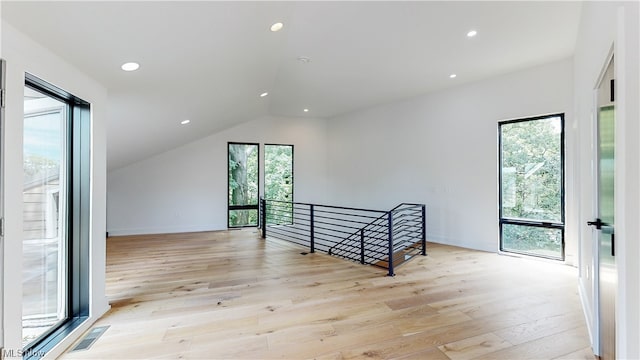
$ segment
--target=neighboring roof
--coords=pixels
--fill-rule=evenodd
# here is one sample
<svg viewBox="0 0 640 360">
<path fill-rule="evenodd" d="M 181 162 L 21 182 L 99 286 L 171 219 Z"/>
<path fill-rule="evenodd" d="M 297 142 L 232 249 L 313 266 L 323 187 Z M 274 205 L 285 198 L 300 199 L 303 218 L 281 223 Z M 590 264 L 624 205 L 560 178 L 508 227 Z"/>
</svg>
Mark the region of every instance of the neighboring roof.
<svg viewBox="0 0 640 360">
<path fill-rule="evenodd" d="M 55 180 L 59 180 L 59 171 L 56 171 L 50 172 L 39 172 L 34 174 L 30 176 L 25 175 L 24 182 L 24 186 L 23 190 L 25 191 L 42 186 L 47 185 L 52 185 L 55 181 L 55 186 L 60 184 Z"/>
</svg>

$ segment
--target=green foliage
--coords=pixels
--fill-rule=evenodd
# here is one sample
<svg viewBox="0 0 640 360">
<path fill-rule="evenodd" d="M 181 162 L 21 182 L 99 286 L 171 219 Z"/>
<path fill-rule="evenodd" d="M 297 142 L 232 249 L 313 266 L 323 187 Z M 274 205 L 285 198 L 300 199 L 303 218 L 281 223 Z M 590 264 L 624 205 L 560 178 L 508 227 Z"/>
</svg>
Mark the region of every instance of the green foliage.
<svg viewBox="0 0 640 360">
<path fill-rule="evenodd" d="M 292 167 L 293 161 L 293 150 L 292 146 L 268 145 L 265 148 L 265 198 L 271 200 L 292 201 L 293 179 Z"/>
<path fill-rule="evenodd" d="M 512 250 L 546 256 L 557 257 L 561 256 L 562 244 L 562 234 L 560 229 L 543 228 L 539 227 L 517 225 L 507 224 L 503 224 L 503 248 L 506 250 Z"/>
<path fill-rule="evenodd" d="M 288 202 L 293 201 L 293 147 L 288 145 L 265 145 L 265 199 L 284 201 Z M 267 223 L 272 224 L 288 224 L 292 223 L 292 208 L 291 204 L 277 204 L 267 215 Z"/>
<path fill-rule="evenodd" d="M 229 191 L 229 205 L 258 205 L 258 153 L 256 145 L 244 144 L 229 144 L 229 171 L 228 175 Z M 234 210 L 229 212 L 229 226 L 240 226 L 257 224 L 257 210 Z"/>
<path fill-rule="evenodd" d="M 502 162 L 503 186 L 502 190 L 503 204 L 503 216 L 517 218 L 542 220 L 561 221 L 561 191 L 562 187 L 561 170 L 560 118 L 547 119 L 513 123 L 502 126 Z"/>
<path fill-rule="evenodd" d="M 501 126 L 502 154 L 501 170 L 502 174 L 502 205 L 503 217 L 521 219 L 558 222 L 562 222 L 562 170 L 561 121 L 559 117 L 505 124 Z M 556 256 L 560 255 L 561 238 L 555 230 L 547 231 L 543 229 L 512 225 L 503 228 L 503 247 L 517 250 L 534 251 L 540 250 L 557 252 Z"/>
<path fill-rule="evenodd" d="M 229 188 L 229 205 L 253 205 L 258 204 L 258 153 L 256 145 L 238 144 L 229 144 L 229 172 L 228 176 Z M 293 147 L 286 145 L 265 145 L 265 198 L 272 200 L 293 201 Z M 257 225 L 258 212 L 254 210 L 231 210 L 229 214 L 229 226 Z M 280 224 L 292 222 L 292 204 L 285 204 L 277 208 L 277 212 L 269 214 L 267 222 Z"/>
</svg>

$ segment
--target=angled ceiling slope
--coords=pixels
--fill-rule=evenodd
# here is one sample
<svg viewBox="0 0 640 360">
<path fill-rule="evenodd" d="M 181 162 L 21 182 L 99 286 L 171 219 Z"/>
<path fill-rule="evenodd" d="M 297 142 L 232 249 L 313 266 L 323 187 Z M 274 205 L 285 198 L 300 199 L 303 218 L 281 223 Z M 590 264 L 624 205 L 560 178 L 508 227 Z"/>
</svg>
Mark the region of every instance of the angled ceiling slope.
<svg viewBox="0 0 640 360">
<path fill-rule="evenodd" d="M 521 69 L 568 57 L 573 53 L 581 7 L 579 2 L 214 2 L 165 1 L 117 2 L 2 1 L 2 19 L 103 84 L 109 90 L 108 161 L 110 170 L 121 167 L 229 127 L 265 115 L 327 117 Z M 140 62 L 141 68 L 134 72 L 123 72 L 119 66 L 128 61 Z M 278 21 L 285 23 L 282 30 L 272 33 L 269 26 Z M 479 32 L 473 39 L 465 36 L 472 28 Z M 192 121 L 187 127 L 179 124 L 186 118 Z M 299 57 L 309 58 L 309 62 L 299 61 Z M 457 73 L 455 80 L 448 76 Z"/>
</svg>

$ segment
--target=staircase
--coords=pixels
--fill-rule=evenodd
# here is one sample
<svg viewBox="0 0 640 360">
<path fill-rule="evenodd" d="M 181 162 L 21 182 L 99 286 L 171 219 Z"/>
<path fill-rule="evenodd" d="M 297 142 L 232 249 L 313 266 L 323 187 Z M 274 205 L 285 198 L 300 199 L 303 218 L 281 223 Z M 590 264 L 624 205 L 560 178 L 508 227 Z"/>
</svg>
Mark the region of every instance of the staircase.
<svg viewBox="0 0 640 360">
<path fill-rule="evenodd" d="M 342 207 L 261 199 L 260 210 L 260 221 L 263 238 L 272 237 L 292 242 L 309 248 L 310 252 L 320 251 L 330 255 L 370 265 L 381 267 L 388 270 L 388 275 L 393 277 L 395 268 L 405 263 L 418 254 L 426 255 L 425 205 L 403 203 L 388 211 Z"/>
</svg>

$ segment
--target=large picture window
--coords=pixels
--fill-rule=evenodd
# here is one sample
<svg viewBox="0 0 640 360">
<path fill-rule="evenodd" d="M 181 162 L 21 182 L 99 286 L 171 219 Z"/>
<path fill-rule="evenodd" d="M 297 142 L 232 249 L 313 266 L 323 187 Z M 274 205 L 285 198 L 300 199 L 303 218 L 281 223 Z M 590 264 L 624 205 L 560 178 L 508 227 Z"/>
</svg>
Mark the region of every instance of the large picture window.
<svg viewBox="0 0 640 360">
<path fill-rule="evenodd" d="M 88 103 L 28 73 L 25 80 L 24 98 L 23 149 L 24 182 L 23 187 L 23 266 L 22 335 L 25 354 L 42 354 L 49 350 L 69 332 L 87 318 L 89 301 L 89 260 L 90 198 L 89 194 L 90 182 L 90 111 Z"/>
<path fill-rule="evenodd" d="M 258 226 L 259 180 L 259 144 L 251 143 L 228 143 L 228 227 Z"/>
<path fill-rule="evenodd" d="M 66 319 L 68 310 L 66 306 L 67 271 L 66 262 L 68 208 L 69 208 L 67 185 L 69 181 L 67 174 L 69 165 L 67 160 L 68 142 L 66 129 L 68 109 L 67 104 L 30 88 L 25 89 L 24 143 L 24 180 L 23 199 L 24 203 L 23 276 L 23 340 L 25 346 L 37 339 L 53 326 Z"/>
<path fill-rule="evenodd" d="M 557 259 L 564 259 L 564 118 L 562 114 L 509 121 L 499 123 L 500 204 L 500 247 L 502 251 L 512 252 Z"/>
<path fill-rule="evenodd" d="M 293 145 L 265 144 L 265 182 L 264 189 L 265 199 L 278 201 L 272 207 L 268 213 L 266 221 L 270 225 L 277 224 L 281 225 L 293 223 L 293 201 L 294 177 L 293 172 L 294 158 Z"/>
</svg>

